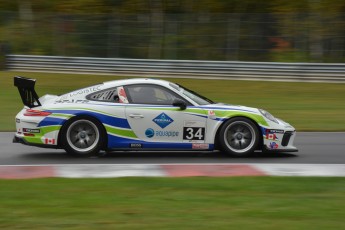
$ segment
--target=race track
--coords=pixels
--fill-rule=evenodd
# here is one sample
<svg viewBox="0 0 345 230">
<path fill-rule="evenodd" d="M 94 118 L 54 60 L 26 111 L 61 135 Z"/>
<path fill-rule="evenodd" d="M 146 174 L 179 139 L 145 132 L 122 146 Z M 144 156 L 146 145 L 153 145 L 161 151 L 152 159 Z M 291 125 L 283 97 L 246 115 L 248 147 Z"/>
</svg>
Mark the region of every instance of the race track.
<svg viewBox="0 0 345 230">
<path fill-rule="evenodd" d="M 218 152 L 123 152 L 113 152 L 101 157 L 79 158 L 68 156 L 63 150 L 47 149 L 28 146 L 12 143 L 14 133 L 8 132 L 2 132 L 0 135 L 0 165 L 36 165 L 59 164 L 179 164 L 188 163 L 186 164 L 196 163 L 200 164 L 209 163 L 213 164 L 226 163 L 249 163 L 290 164 L 345 164 L 345 133 L 323 133 L 319 132 L 311 133 L 305 132 L 298 133 L 295 141 L 295 145 L 300 151 L 296 153 L 263 154 L 245 158 L 234 158 L 225 156 Z"/>
</svg>

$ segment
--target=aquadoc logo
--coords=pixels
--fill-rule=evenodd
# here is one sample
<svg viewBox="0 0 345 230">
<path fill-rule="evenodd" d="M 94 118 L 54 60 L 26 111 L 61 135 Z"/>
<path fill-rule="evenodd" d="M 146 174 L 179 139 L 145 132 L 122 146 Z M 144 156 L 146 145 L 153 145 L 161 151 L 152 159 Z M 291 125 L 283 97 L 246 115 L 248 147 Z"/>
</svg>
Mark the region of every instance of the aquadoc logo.
<svg viewBox="0 0 345 230">
<path fill-rule="evenodd" d="M 171 118 L 166 114 L 165 113 L 161 113 L 161 114 L 157 116 L 157 117 L 153 119 L 153 123 L 154 122 L 163 129 L 173 122 L 174 120 Z"/>
</svg>

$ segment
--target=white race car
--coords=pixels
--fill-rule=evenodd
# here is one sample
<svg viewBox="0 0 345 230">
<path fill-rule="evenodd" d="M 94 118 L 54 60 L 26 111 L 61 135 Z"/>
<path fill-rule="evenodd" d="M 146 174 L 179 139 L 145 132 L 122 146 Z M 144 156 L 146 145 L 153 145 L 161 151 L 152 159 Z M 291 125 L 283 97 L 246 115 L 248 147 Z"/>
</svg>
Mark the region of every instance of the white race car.
<svg viewBox="0 0 345 230">
<path fill-rule="evenodd" d="M 152 79 L 136 79 L 118 80 L 106 82 L 81 89 L 58 96 L 54 95 L 46 95 L 40 98 L 37 95 L 34 88 L 36 80 L 23 77 L 14 77 L 14 85 L 18 87 L 22 100 L 25 106 L 16 116 L 16 131 L 14 142 L 41 147 L 56 148 L 64 148 L 67 153 L 75 155 L 92 155 L 97 154 L 102 150 L 108 151 L 119 150 L 220 150 L 225 153 L 235 156 L 246 156 L 257 150 L 291 152 L 297 151 L 293 144 L 296 133 L 293 126 L 273 116 L 265 110 L 235 105 L 216 103 L 192 91 L 177 84 L 162 80 Z"/>
</svg>

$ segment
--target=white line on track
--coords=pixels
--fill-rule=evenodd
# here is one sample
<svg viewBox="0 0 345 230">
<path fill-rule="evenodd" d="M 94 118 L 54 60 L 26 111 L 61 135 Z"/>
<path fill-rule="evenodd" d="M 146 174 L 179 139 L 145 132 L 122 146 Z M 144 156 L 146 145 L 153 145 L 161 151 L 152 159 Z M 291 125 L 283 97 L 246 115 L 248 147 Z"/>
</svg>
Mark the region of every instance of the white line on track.
<svg viewBox="0 0 345 230">
<path fill-rule="evenodd" d="M 234 163 L 212 164 L 207 163 L 203 164 L 189 164 L 186 163 L 182 164 L 65 164 L 27 165 L 0 165 L 0 178 L 12 177 L 6 174 L 6 169 L 11 168 L 10 172 L 14 174 L 18 173 L 23 177 L 27 173 L 32 173 L 36 176 L 35 171 L 39 171 L 45 167 L 51 168 L 54 173 L 53 175 L 49 174 L 48 177 L 81 178 L 102 178 L 125 177 L 155 177 L 180 176 L 199 175 L 206 176 L 223 175 L 228 176 L 241 174 L 241 176 L 252 175 L 252 170 L 259 171 L 260 175 L 273 176 L 309 176 L 332 177 L 345 177 L 345 164 L 259 164 L 248 164 Z M 173 166 L 174 173 L 178 172 L 178 174 L 169 174 L 169 166 Z"/>
</svg>

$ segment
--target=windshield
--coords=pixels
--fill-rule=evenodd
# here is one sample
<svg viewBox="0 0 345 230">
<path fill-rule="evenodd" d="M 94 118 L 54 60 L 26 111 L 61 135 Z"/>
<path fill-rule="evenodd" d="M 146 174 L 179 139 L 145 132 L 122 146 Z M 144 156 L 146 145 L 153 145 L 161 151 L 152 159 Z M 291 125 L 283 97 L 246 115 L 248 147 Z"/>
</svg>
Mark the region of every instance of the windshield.
<svg viewBox="0 0 345 230">
<path fill-rule="evenodd" d="M 200 105 L 206 105 L 213 104 L 215 103 L 211 100 L 193 91 L 182 86 L 178 84 L 171 84 L 172 86 L 183 94 L 187 97 L 194 101 L 195 102 Z"/>
</svg>

